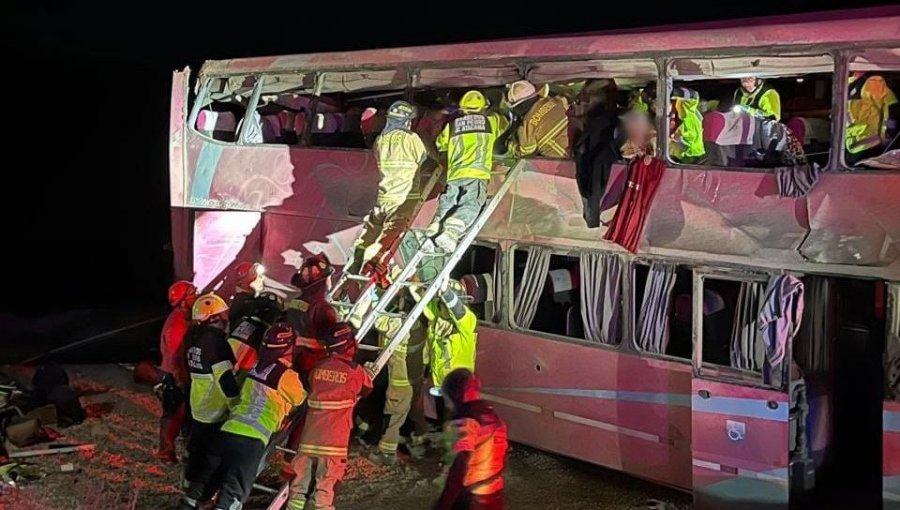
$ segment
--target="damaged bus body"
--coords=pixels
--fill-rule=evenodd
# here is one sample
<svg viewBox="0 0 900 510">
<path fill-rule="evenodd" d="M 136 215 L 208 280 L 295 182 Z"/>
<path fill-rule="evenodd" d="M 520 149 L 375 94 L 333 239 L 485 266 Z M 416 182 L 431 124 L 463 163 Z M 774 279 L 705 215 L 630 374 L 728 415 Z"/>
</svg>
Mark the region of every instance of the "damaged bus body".
<svg viewBox="0 0 900 510">
<path fill-rule="evenodd" d="M 900 508 L 900 206 L 900 171 L 850 167 L 845 149 L 848 76 L 855 72 L 900 73 L 900 10 L 889 8 L 798 19 L 752 20 L 727 26 L 669 27 L 660 30 L 397 49 L 211 61 L 202 67 L 191 96 L 189 71 L 175 72 L 172 93 L 170 158 L 173 244 L 177 277 L 228 293 L 230 268 L 239 260 L 260 260 L 274 280 L 287 281 L 306 255 L 323 252 L 341 266 L 377 191 L 378 171 L 368 145 L 379 124 L 371 112 L 400 97 L 441 107 L 440 98 L 471 87 L 493 92 L 520 78 L 560 86 L 580 80 L 613 80 L 621 92 L 649 87 L 670 92 L 674 82 L 732 81 L 748 74 L 772 79 L 827 103 L 824 108 L 794 107 L 792 116 L 818 134 L 823 174 L 801 197 L 779 195 L 778 170 L 677 163 L 669 153 L 668 101 L 654 102 L 659 144 L 666 163 L 636 254 L 602 239 L 606 228 L 586 228 L 573 160 L 531 159 L 453 274 L 479 289 L 472 305 L 480 316 L 478 368 L 488 398 L 508 423 L 512 440 L 693 492 L 697 508 L 784 508 L 806 501 L 816 508 L 869 501 L 885 508 Z M 760 348 L 758 321 L 768 285 L 781 276 L 802 284 L 802 324 L 775 368 Z M 613 203 L 628 181 L 624 164 L 615 164 L 605 186 L 603 201 Z M 492 185 L 495 189 L 506 169 L 498 165 Z M 432 195 L 418 220 L 435 209 Z M 427 112 L 417 128 L 427 134 Z"/>
</svg>

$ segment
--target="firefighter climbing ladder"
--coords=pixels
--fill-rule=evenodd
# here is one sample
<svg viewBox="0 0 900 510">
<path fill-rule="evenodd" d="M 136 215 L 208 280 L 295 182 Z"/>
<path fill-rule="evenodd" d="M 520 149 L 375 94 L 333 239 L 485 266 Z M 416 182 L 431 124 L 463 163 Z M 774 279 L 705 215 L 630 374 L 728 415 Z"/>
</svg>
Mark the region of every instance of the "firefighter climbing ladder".
<svg viewBox="0 0 900 510">
<path fill-rule="evenodd" d="M 460 241 L 455 251 L 449 254 L 430 252 L 419 248 L 381 297 L 376 306 L 364 315 L 356 336 L 357 343 L 370 331 L 378 317 L 383 315 L 403 318 L 402 325 L 385 346 L 374 363 L 373 377 L 379 373 L 428 305 L 441 289 L 443 282 L 448 281 L 451 272 L 475 239 L 527 163 L 520 159 L 506 175 L 504 181 L 498 190 L 488 201 L 477 218 Z M 406 314 L 398 314 L 387 312 L 387 308 L 404 287 L 426 287 L 424 293 L 410 312 Z M 420 268 L 420 264 L 428 258 L 434 257 L 445 258 L 437 276 L 429 282 L 411 282 L 411 278 Z M 289 495 L 289 483 L 282 486 L 267 510 L 280 510 L 287 502 Z M 361 298 L 344 317 L 349 317 L 361 302 L 366 301 L 366 307 L 370 302 Z M 361 297 L 374 290 L 374 284 L 368 284 Z M 343 277 L 338 285 L 344 285 L 348 280 Z M 335 303 L 345 308 L 348 303 Z M 330 300 L 337 293 L 333 291 Z"/>
<path fill-rule="evenodd" d="M 498 190 L 485 205 L 477 218 L 459 242 L 454 252 L 448 254 L 431 252 L 420 247 L 407 263 L 378 301 L 375 307 L 365 314 L 356 335 L 357 342 L 361 341 L 374 325 L 379 316 L 399 317 L 403 319 L 402 325 L 389 340 L 374 363 L 373 377 L 381 371 L 393 353 L 410 331 L 429 303 L 441 289 L 443 283 L 448 281 L 451 272 L 473 242 L 527 163 L 519 160 L 506 175 L 504 181 Z M 402 289 L 407 287 L 425 287 L 424 293 L 409 313 L 392 313 L 386 311 Z M 411 282 L 412 276 L 418 272 L 423 261 L 432 257 L 441 257 L 443 261 L 437 276 L 429 282 Z"/>
</svg>

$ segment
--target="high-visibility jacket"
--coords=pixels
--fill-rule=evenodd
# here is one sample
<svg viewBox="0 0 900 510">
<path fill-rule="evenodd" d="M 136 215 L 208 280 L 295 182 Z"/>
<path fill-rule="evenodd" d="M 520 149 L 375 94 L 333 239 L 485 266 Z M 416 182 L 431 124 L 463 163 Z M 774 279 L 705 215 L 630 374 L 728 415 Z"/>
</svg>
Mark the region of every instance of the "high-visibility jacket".
<svg viewBox="0 0 900 510">
<path fill-rule="evenodd" d="M 242 319 L 229 335 L 227 341 L 234 355 L 235 363 L 235 371 L 241 374 L 245 374 L 255 366 L 258 358 L 258 351 L 263 339 L 264 334 L 269 325 L 260 319 L 254 316 L 249 316 Z"/>
<path fill-rule="evenodd" d="M 233 374 L 234 356 L 227 342 L 225 330 L 208 325 L 202 324 L 191 327 L 186 336 L 186 359 L 191 381 L 190 388 L 190 408 L 193 419 L 203 423 L 218 423 L 227 417 L 229 406 L 238 395 L 238 388 Z"/>
<path fill-rule="evenodd" d="M 781 117 L 780 95 L 776 90 L 764 82 L 755 89 L 753 93 L 748 93 L 743 87 L 739 87 L 735 92 L 734 97 L 734 105 L 740 105 L 744 107 L 752 113 L 764 117 L 780 121 Z"/>
<path fill-rule="evenodd" d="M 308 456 L 321 457 L 347 457 L 349 437 L 353 426 L 353 410 L 357 397 L 367 395 L 372 389 L 372 379 L 363 367 L 352 361 L 336 355 L 331 355 L 319 362 L 311 372 L 309 379 L 309 394 L 307 402 L 309 408 L 299 447 L 299 452 Z"/>
<path fill-rule="evenodd" d="M 845 141 L 847 151 L 854 154 L 888 143 L 888 131 L 890 120 L 890 108 L 899 101 L 882 76 L 875 75 L 856 79 L 850 84 L 847 115 L 847 133 Z"/>
<path fill-rule="evenodd" d="M 241 389 L 240 402 L 231 409 L 231 417 L 222 427 L 223 431 L 239 435 L 258 439 L 267 444 L 272 435 L 279 430 L 285 417 L 296 407 L 302 404 L 306 395 L 298 373 L 279 360 L 266 366 L 257 366 L 249 371 Z"/>
<path fill-rule="evenodd" d="M 456 118 L 446 124 L 442 130 L 436 141 L 438 152 L 448 152 L 448 170 L 447 181 L 470 178 L 489 180 L 493 164 L 493 152 L 495 143 L 500 135 L 508 129 L 509 125 L 508 119 L 497 113 L 488 114 L 476 113 L 469 113 Z"/>
<path fill-rule="evenodd" d="M 424 349 L 426 337 L 426 330 L 418 320 L 412 327 L 409 334 L 402 340 L 388 361 L 387 366 L 390 386 L 399 387 L 410 387 L 412 384 L 410 380 L 407 362 L 407 354 L 418 354 Z M 392 317 L 380 316 L 375 323 L 375 327 L 379 332 L 379 347 L 385 347 L 402 325 L 402 319 Z"/>
<path fill-rule="evenodd" d="M 679 159 L 690 157 L 697 157 L 705 155 L 705 150 L 703 139 L 702 115 L 699 110 L 700 99 L 674 98 L 675 111 L 680 124 L 672 135 L 670 146 L 670 153 L 674 158 Z"/>
<path fill-rule="evenodd" d="M 473 494 L 484 495 L 496 493 L 504 488 L 502 473 L 505 467 L 508 444 L 507 426 L 496 414 L 490 404 L 482 400 L 464 403 L 445 427 L 444 433 L 448 443 L 452 444 L 450 455 L 454 455 L 468 451 L 470 455 L 463 483 L 464 489 Z"/>
<path fill-rule="evenodd" d="M 289 302 L 287 306 L 286 317 L 299 335 L 294 354 L 294 368 L 304 377 L 310 372 L 317 362 L 325 357 L 326 351 L 320 340 L 330 327 L 337 322 L 337 315 L 335 310 L 327 301 L 324 294 L 313 296 L 302 296 Z"/>
<path fill-rule="evenodd" d="M 176 307 L 168 316 L 162 328 L 160 341 L 161 361 L 160 369 L 172 375 L 177 385 L 185 388 L 190 380 L 185 361 L 185 337 L 190 325 L 189 312 Z"/>
<path fill-rule="evenodd" d="M 517 130 L 517 141 L 511 141 L 510 145 L 514 153 L 518 157 L 533 155 L 556 158 L 567 157 L 569 146 L 568 128 L 569 120 L 567 113 L 569 107 L 568 102 L 563 96 L 538 99 L 524 116 Z"/>
<path fill-rule="evenodd" d="M 427 332 L 428 344 L 430 351 L 430 363 L 433 383 L 436 387 L 440 387 L 446 374 L 457 368 L 466 368 L 474 372 L 477 341 L 477 335 L 476 331 L 478 320 L 475 314 L 466 306 L 462 318 L 456 319 L 451 313 L 449 319 L 439 313 L 439 304 L 433 300 L 425 309 L 425 314 L 429 322 Z"/>
<path fill-rule="evenodd" d="M 394 205 L 404 203 L 408 198 L 415 182 L 417 170 L 427 157 L 426 149 L 419 135 L 405 129 L 394 129 L 377 137 L 374 146 L 374 152 L 381 177 L 376 202 L 380 205 Z"/>
</svg>

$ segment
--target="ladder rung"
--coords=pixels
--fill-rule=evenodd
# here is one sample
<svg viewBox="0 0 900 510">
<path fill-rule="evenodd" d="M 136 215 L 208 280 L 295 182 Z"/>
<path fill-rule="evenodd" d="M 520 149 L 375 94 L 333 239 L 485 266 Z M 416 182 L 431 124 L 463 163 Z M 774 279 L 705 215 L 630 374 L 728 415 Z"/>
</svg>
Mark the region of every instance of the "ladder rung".
<svg viewBox="0 0 900 510">
<path fill-rule="evenodd" d="M 382 349 L 380 347 L 366 344 L 359 344 L 358 347 L 360 350 L 371 351 L 379 352 Z"/>
<path fill-rule="evenodd" d="M 369 281 L 370 277 L 359 275 L 352 274 L 348 274 L 347 276 L 346 274 L 347 279 L 358 281 Z"/>
<path fill-rule="evenodd" d="M 397 282 L 396 284 L 403 287 L 426 287 L 431 283 L 429 282 L 417 282 L 408 281 L 404 282 Z"/>
<path fill-rule="evenodd" d="M 379 315 L 391 318 L 405 318 L 407 314 L 403 313 L 392 312 L 373 310 L 373 312 L 378 314 Z"/>
</svg>

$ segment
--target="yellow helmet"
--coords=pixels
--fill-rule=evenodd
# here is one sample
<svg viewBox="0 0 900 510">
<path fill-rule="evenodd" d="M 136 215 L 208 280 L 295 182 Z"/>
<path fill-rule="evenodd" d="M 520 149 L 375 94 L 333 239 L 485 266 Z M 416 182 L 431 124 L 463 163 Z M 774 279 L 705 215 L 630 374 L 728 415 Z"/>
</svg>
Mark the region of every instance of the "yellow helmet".
<svg viewBox="0 0 900 510">
<path fill-rule="evenodd" d="M 480 112 L 487 108 L 488 102 L 482 93 L 476 90 L 470 90 L 465 93 L 461 99 L 459 105 L 462 111 L 468 113 L 473 113 Z"/>
<path fill-rule="evenodd" d="M 192 308 L 192 320 L 200 322 L 204 322 L 216 316 L 228 311 L 229 307 L 223 299 L 214 293 L 208 293 L 197 298 Z"/>
</svg>

